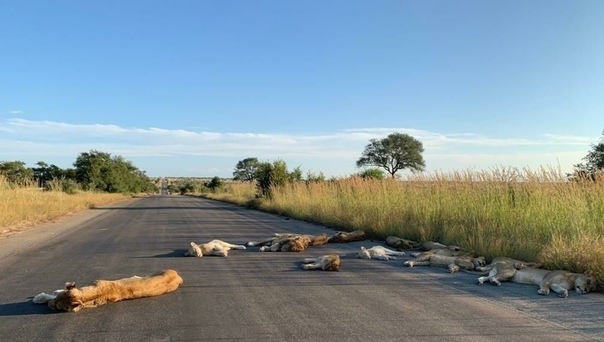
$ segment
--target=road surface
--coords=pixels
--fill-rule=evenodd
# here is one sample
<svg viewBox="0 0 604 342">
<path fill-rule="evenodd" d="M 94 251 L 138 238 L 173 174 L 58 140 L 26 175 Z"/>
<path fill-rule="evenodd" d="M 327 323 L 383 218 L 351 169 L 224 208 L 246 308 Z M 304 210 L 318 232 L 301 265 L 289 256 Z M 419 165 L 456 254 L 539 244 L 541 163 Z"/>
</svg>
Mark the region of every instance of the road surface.
<svg viewBox="0 0 604 342">
<path fill-rule="evenodd" d="M 219 202 L 184 196 L 153 196 L 131 200 L 117 205 L 90 210 L 0 241 L 0 340 L 5 341 L 457 341 L 577 341 L 604 340 L 604 295 L 600 293 L 581 295 L 573 293 L 566 299 L 551 296 L 539 296 L 533 286 L 505 283 L 500 287 L 474 284 L 477 276 L 465 273 L 449 274 L 445 269 L 426 267 L 407 268 L 402 265 L 409 257 L 388 261 L 356 259 L 360 245 L 369 247 L 380 243 L 369 241 L 311 247 L 303 253 L 280 253 L 260 252 L 254 246 L 242 251 L 231 251 L 227 258 L 216 257 L 188 258 L 182 257 L 190 241 L 203 242 L 216 238 L 239 244 L 272 236 L 274 232 L 317 233 L 334 233 L 330 228 L 250 210 Z M 112 279 L 148 274 L 167 268 L 177 269 L 185 283 L 175 292 L 157 297 L 121 302 L 73 313 L 55 313 L 46 306 L 33 304 L 30 297 L 41 292 L 51 292 L 71 280 L 82 286 L 95 279 Z M 302 258 L 337 252 L 343 257 L 341 272 L 305 271 L 300 268 Z"/>
</svg>

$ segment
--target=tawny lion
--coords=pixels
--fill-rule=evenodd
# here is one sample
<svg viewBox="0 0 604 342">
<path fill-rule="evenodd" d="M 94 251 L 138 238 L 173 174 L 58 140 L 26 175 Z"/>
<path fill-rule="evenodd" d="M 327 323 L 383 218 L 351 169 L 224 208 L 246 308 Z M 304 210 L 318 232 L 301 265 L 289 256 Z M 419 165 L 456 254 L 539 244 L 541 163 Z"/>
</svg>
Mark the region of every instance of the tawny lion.
<svg viewBox="0 0 604 342">
<path fill-rule="evenodd" d="M 228 257 L 228 251 L 232 249 L 245 250 L 246 248 L 245 246 L 232 244 L 221 240 L 213 240 L 203 244 L 196 244 L 195 242 L 191 242 L 187 252 L 186 251 L 185 256 L 197 257 L 201 257 L 205 255 L 211 255 L 224 257 Z"/>
<path fill-rule="evenodd" d="M 280 252 L 278 251 L 287 252 L 300 252 L 305 250 L 310 246 L 317 246 L 326 244 L 329 238 L 326 234 L 311 235 L 307 234 L 276 233 L 274 237 L 266 240 L 254 242 L 256 241 L 247 242 L 247 246 L 260 246 L 260 251 Z"/>
<path fill-rule="evenodd" d="M 409 267 L 420 266 L 426 266 L 447 267 L 451 273 L 457 272 L 461 269 L 466 270 L 473 270 L 477 267 L 481 266 L 485 264 L 485 257 L 476 257 L 464 255 L 460 256 L 452 256 L 436 253 L 429 251 L 431 252 L 419 253 L 415 260 L 410 260 L 405 262 L 404 265 Z"/>
<path fill-rule="evenodd" d="M 36 304 L 47 303 L 50 308 L 54 310 L 61 311 L 76 312 L 85 308 L 91 308 L 101 306 L 110 303 L 125 300 L 135 299 L 160 295 L 174 291 L 184 282 L 175 270 L 168 269 L 146 277 L 133 276 L 133 277 L 116 280 L 96 280 L 90 285 L 78 289 L 73 281 L 65 284 L 65 289 L 56 291 L 52 294 L 41 293 L 35 296 L 32 300 Z"/>
<path fill-rule="evenodd" d="M 418 242 L 410 240 L 404 239 L 394 236 L 388 236 L 386 239 L 386 244 L 390 246 L 400 250 L 404 250 L 416 248 L 417 245 L 418 247 Z"/>
<path fill-rule="evenodd" d="M 329 254 L 314 258 L 305 258 L 303 262 L 302 268 L 306 270 L 311 270 L 320 269 L 326 271 L 339 271 L 341 263 L 340 258 L 338 254 Z"/>
<path fill-rule="evenodd" d="M 339 231 L 329 238 L 328 242 L 333 243 L 344 243 L 348 242 L 361 241 L 365 240 L 366 236 L 365 232 L 361 230 L 356 230 L 351 232 Z"/>
</svg>

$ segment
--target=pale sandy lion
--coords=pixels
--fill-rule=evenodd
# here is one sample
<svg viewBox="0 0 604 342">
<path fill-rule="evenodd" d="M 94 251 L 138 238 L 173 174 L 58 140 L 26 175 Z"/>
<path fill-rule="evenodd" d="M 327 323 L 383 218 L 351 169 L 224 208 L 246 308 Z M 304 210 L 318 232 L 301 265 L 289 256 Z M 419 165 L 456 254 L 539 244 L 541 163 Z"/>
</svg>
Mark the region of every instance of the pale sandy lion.
<svg viewBox="0 0 604 342">
<path fill-rule="evenodd" d="M 528 267 L 517 270 L 511 281 L 523 284 L 530 284 L 539 286 L 538 294 L 547 295 L 552 291 L 558 294 L 559 297 L 564 298 L 568 297 L 568 291 L 574 289 L 577 294 L 584 294 L 595 291 L 597 287 L 597 282 L 593 277 L 578 273 L 574 273 L 563 270 L 557 270 L 551 271 Z"/>
<path fill-rule="evenodd" d="M 115 280 L 96 280 L 90 285 L 80 288 L 76 288 L 75 283 L 71 282 L 65 283 L 65 290 L 58 290 L 51 294 L 42 293 L 34 297 L 32 301 L 39 304 L 43 303 L 47 303 L 52 310 L 76 312 L 84 308 L 91 308 L 96 307 L 110 303 L 124 300 L 135 299 L 160 295 L 174 291 L 184 282 L 175 270 L 168 269 L 146 277 L 133 276 L 133 277 Z"/>
<path fill-rule="evenodd" d="M 396 251 L 377 245 L 379 246 L 374 246 L 368 249 L 361 245 L 360 251 L 357 256 L 357 258 L 368 259 L 372 259 L 387 260 L 396 259 L 396 256 L 403 256 L 406 254 L 403 252 Z"/>
<path fill-rule="evenodd" d="M 245 250 L 246 248 L 245 246 L 232 244 L 221 240 L 213 240 L 206 243 L 200 244 L 196 244 L 195 242 L 191 242 L 187 252 L 186 251 L 185 256 L 197 257 L 201 257 L 205 255 L 211 255 L 224 257 L 228 257 L 228 251 L 232 249 Z"/>
<path fill-rule="evenodd" d="M 338 254 L 329 254 L 314 258 L 305 258 L 303 262 L 302 268 L 306 270 L 311 270 L 320 269 L 326 271 L 339 271 L 341 263 L 340 258 Z"/>
<path fill-rule="evenodd" d="M 482 285 L 486 280 L 500 287 L 502 281 L 512 281 L 513 278 L 518 270 L 527 267 L 535 268 L 541 266 L 540 264 L 523 261 L 507 257 L 495 257 L 488 265 L 476 267 L 475 270 L 483 273 L 483 275 L 477 279 L 478 284 Z"/>
</svg>

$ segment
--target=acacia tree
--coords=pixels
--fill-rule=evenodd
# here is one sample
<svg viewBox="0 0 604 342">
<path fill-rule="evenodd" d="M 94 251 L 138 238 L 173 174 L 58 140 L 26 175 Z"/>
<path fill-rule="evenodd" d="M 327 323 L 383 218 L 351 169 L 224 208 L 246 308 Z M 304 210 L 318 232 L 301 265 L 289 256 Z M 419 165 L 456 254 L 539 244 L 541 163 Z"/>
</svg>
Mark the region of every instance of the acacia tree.
<svg viewBox="0 0 604 342">
<path fill-rule="evenodd" d="M 592 144 L 591 149 L 586 156 L 582 159 L 584 163 L 574 165 L 575 171 L 575 176 L 581 178 L 587 178 L 595 179 L 595 174 L 599 171 L 604 169 L 604 131 L 602 132 L 603 136 L 599 139 L 601 140 L 596 144 Z"/>
<path fill-rule="evenodd" d="M 425 167 L 425 163 L 422 154 L 424 150 L 423 145 L 420 141 L 407 134 L 397 133 L 393 133 L 382 139 L 371 139 L 369 144 L 365 148 L 362 155 L 356 163 L 357 167 L 372 166 L 383 168 L 393 179 L 399 170 L 408 169 L 414 171 L 423 171 Z"/>
<path fill-rule="evenodd" d="M 233 173 L 233 180 L 249 181 L 250 182 L 256 179 L 259 162 L 257 158 L 253 157 L 254 158 L 247 158 L 239 161 L 236 165 L 235 170 Z"/>
</svg>

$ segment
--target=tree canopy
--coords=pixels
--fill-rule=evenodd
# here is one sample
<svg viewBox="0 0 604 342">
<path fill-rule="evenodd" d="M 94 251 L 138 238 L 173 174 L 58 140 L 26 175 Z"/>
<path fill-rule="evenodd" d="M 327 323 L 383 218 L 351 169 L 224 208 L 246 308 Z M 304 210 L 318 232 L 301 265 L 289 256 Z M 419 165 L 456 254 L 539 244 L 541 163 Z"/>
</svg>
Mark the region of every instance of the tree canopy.
<svg viewBox="0 0 604 342">
<path fill-rule="evenodd" d="M 357 167 L 372 166 L 383 168 L 393 179 L 399 170 L 408 169 L 414 172 L 424 170 L 425 164 L 422 154 L 424 151 L 423 144 L 418 140 L 407 134 L 397 133 L 393 133 L 382 139 L 371 139 L 369 144 L 365 148 L 361 156 L 356 163 Z"/>
<path fill-rule="evenodd" d="M 250 182 L 256 179 L 256 174 L 258 169 L 259 163 L 258 159 L 254 157 L 250 157 L 239 161 L 236 165 L 235 170 L 233 173 L 233 179 L 235 180 L 246 181 Z"/>
<path fill-rule="evenodd" d="M 575 169 L 575 176 L 583 177 L 587 177 L 594 178 L 595 174 L 599 171 L 604 170 L 604 129 L 602 133 L 603 134 L 598 143 L 591 145 L 591 149 L 586 156 L 582 160 L 585 162 L 574 165 Z"/>
<path fill-rule="evenodd" d="M 119 156 L 112 157 L 109 153 L 92 150 L 89 152 L 84 152 L 79 155 L 74 163 L 76 179 L 86 190 L 94 190 L 115 193 L 134 193 L 151 191 L 154 186 L 150 179 L 130 162 Z"/>
<path fill-rule="evenodd" d="M 0 163 L 0 175 L 3 175 L 9 182 L 16 183 L 23 183 L 29 181 L 33 178 L 33 172 L 31 169 L 27 168 L 25 162 L 21 161 L 4 161 Z"/>
</svg>

